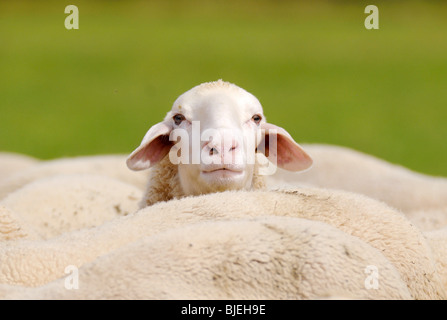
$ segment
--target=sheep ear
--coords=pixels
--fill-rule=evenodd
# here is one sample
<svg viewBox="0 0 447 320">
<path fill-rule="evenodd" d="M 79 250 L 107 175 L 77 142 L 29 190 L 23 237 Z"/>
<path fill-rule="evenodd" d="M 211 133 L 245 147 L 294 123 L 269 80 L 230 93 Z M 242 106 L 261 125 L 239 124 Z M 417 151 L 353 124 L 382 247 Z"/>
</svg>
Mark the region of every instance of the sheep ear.
<svg viewBox="0 0 447 320">
<path fill-rule="evenodd" d="M 273 163 L 283 169 L 290 171 L 299 171 L 307 169 L 312 165 L 313 161 L 311 157 L 305 152 L 301 146 L 297 144 L 285 129 L 269 123 L 263 123 L 260 128 L 265 130 L 265 135 L 258 147 L 257 151 L 262 153 Z"/>
<path fill-rule="evenodd" d="M 132 152 L 127 159 L 126 163 L 129 168 L 136 171 L 150 168 L 165 157 L 169 152 L 173 144 L 169 139 L 170 132 L 172 131 L 172 127 L 164 122 L 160 122 L 150 128 L 144 137 L 139 147 Z"/>
</svg>

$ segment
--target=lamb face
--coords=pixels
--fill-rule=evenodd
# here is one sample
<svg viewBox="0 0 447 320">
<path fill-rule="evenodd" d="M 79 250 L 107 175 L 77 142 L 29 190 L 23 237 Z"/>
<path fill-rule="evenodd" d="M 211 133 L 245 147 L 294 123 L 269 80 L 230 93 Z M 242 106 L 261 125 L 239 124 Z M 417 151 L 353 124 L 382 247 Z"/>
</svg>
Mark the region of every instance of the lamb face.
<svg viewBox="0 0 447 320">
<path fill-rule="evenodd" d="M 260 103 L 256 97 L 235 85 L 221 81 L 216 81 L 199 85 L 181 95 L 175 102 L 163 121 L 155 125 L 148 131 L 141 144 L 128 158 L 127 165 L 134 170 L 141 170 L 151 167 L 168 155 L 172 164 L 178 166 L 178 176 L 184 195 L 195 195 L 228 190 L 248 190 L 252 188 L 253 177 L 256 173 L 256 152 L 265 153 L 271 162 L 287 170 L 296 171 L 308 168 L 313 163 L 311 159 L 284 129 L 267 123 Z"/>
<path fill-rule="evenodd" d="M 205 90 L 193 89 L 178 98 L 164 121 L 173 121 L 174 131 L 179 129 L 186 131 L 185 139 L 181 139 L 171 150 L 170 154 L 172 162 L 176 160 L 175 156 L 186 152 L 189 156 L 185 157 L 183 162 L 179 159 L 178 169 L 180 181 L 185 194 L 201 194 L 227 190 L 250 189 L 252 182 L 254 170 L 256 145 L 255 136 L 261 122 L 265 122 L 261 105 L 253 96 L 236 88 L 225 88 L 218 87 Z"/>
</svg>

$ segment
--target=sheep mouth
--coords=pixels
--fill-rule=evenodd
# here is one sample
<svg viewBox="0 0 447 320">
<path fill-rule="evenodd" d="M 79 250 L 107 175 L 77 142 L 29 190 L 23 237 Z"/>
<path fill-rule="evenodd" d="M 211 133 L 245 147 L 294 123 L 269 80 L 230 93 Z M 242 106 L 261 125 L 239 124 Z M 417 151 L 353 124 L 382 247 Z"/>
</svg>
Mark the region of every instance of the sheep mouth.
<svg viewBox="0 0 447 320">
<path fill-rule="evenodd" d="M 202 167 L 202 173 L 207 174 L 213 173 L 230 174 L 239 174 L 243 172 L 243 168 L 241 166 L 232 164 L 228 165 L 222 164 L 213 164 Z"/>
<path fill-rule="evenodd" d="M 216 191 L 224 191 L 229 189 L 233 189 L 235 183 L 238 185 L 245 175 L 243 171 L 235 170 L 227 168 L 213 168 L 215 169 L 201 171 L 201 175 L 202 179 L 210 185 Z"/>
<path fill-rule="evenodd" d="M 206 180 L 211 179 L 211 181 L 222 181 L 226 180 L 231 181 L 240 179 L 244 174 L 244 169 L 237 165 L 224 165 L 220 164 L 218 165 L 208 165 L 202 168 L 201 173 Z"/>
<path fill-rule="evenodd" d="M 239 170 L 235 170 L 226 168 L 219 168 L 221 169 L 205 170 L 201 172 L 206 173 L 223 172 L 229 172 L 240 173 L 243 171 Z"/>
</svg>

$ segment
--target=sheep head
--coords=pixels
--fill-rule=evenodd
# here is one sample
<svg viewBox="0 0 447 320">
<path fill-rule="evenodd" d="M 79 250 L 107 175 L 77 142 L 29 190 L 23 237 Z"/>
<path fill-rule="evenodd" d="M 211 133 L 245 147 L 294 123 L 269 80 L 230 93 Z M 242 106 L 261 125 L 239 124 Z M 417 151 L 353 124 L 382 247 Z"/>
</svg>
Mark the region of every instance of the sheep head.
<svg viewBox="0 0 447 320">
<path fill-rule="evenodd" d="M 127 160 L 128 167 L 133 170 L 143 170 L 152 167 L 168 156 L 172 164 L 177 166 L 180 184 L 185 195 L 196 195 L 228 190 L 251 189 L 254 174 L 270 174 L 275 171 L 267 170 L 258 173 L 259 154 L 264 154 L 270 162 L 286 170 L 299 171 L 309 168 L 313 160 L 293 139 L 287 131 L 266 121 L 261 104 L 255 96 L 233 84 L 219 80 L 196 86 L 178 97 L 162 122 L 156 124 L 149 129 L 139 147 L 131 153 Z"/>
</svg>

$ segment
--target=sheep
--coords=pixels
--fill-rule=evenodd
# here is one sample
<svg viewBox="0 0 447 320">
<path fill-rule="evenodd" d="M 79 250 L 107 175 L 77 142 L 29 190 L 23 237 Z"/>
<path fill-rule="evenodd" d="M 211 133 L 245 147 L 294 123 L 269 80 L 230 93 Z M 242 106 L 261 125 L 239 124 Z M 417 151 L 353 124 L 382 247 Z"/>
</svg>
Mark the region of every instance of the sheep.
<svg viewBox="0 0 447 320">
<path fill-rule="evenodd" d="M 41 239 L 33 228 L 29 224 L 14 213 L 9 209 L 5 207 L 0 205 L 0 241 L 7 241 L 21 239 L 25 238 L 30 239 Z"/>
<path fill-rule="evenodd" d="M 325 223 L 296 218 L 271 216 L 233 221 L 210 221 L 172 229 L 154 236 L 146 237 L 103 256 L 77 270 L 78 279 L 74 283 L 72 274 L 41 287 L 28 289 L 3 287 L 3 299 L 238 299 L 312 299 L 335 294 L 363 299 L 413 299 L 396 268 L 377 250 L 359 239 Z M 373 275 L 367 270 L 373 266 L 379 274 Z"/>
<path fill-rule="evenodd" d="M 436 230 L 425 232 L 424 234 L 433 250 L 436 262 L 436 268 L 439 275 L 443 283 L 445 289 L 447 290 L 447 227 Z"/>
<path fill-rule="evenodd" d="M 213 82 L 203 83 L 189 90 L 178 97 L 162 122 L 153 125 L 146 133 L 140 145 L 128 157 L 127 164 L 130 169 L 137 171 L 151 168 L 148 186 L 140 207 L 148 206 L 158 202 L 193 195 L 198 195 L 228 190 L 254 190 L 263 189 L 265 185 L 263 176 L 273 167 L 268 166 L 264 154 L 274 164 L 288 171 L 300 171 L 308 169 L 312 164 L 312 159 L 293 139 L 287 131 L 266 121 L 261 104 L 255 96 L 234 84 L 219 80 Z"/>
<path fill-rule="evenodd" d="M 13 216 L 12 212 L 6 208 L 0 205 L 0 241 L 5 240 L 14 239 L 24 237 L 26 237 L 26 232 L 23 232 L 20 225 Z"/>
<path fill-rule="evenodd" d="M 116 218 L 97 227 L 69 233 L 44 241 L 34 241 L 20 240 L 11 245 L 7 243 L 0 245 L 0 283 L 14 285 L 39 286 L 63 276 L 66 265 L 81 266 L 95 260 L 98 256 L 106 254 L 146 236 L 150 236 L 174 228 L 201 222 L 253 218 L 261 216 L 283 216 L 324 222 L 346 233 L 359 238 L 381 252 L 396 268 L 407 285 L 412 297 L 416 299 L 446 299 L 444 288 L 436 270 L 434 257 L 428 242 L 420 230 L 410 223 L 404 215 L 383 203 L 361 195 L 339 190 L 305 189 L 296 188 L 289 190 L 263 191 L 228 191 L 156 203 L 128 216 Z"/>
<path fill-rule="evenodd" d="M 15 173 L 0 181 L 0 200 L 9 194 L 29 183 L 42 178 L 66 174 L 91 174 L 102 175 L 120 180 L 133 185 L 144 190 L 147 180 L 147 173 L 143 172 L 132 172 L 126 167 L 125 162 L 127 155 L 98 155 L 96 156 L 88 156 L 69 158 L 63 158 L 40 162 L 35 165 Z"/>
<path fill-rule="evenodd" d="M 1 205 L 16 213 L 21 219 L 30 225 L 41 238 L 46 239 L 74 230 L 99 225 L 108 220 L 137 211 L 139 201 L 142 195 L 141 190 L 134 186 L 109 177 L 96 175 L 80 174 L 76 175 L 64 175 L 54 176 L 37 180 L 10 194 L 0 202 Z"/>
<path fill-rule="evenodd" d="M 420 210 L 407 212 L 405 213 L 409 220 L 413 223 L 419 228 L 423 231 L 432 231 L 436 230 L 441 229 L 447 226 L 447 206 L 441 207 L 437 209 L 427 210 Z"/>
<path fill-rule="evenodd" d="M 6 179 L 10 176 L 15 173 L 23 170 L 37 164 L 39 160 L 35 158 L 21 154 L 9 152 L 0 152 L 0 180 Z"/>
<path fill-rule="evenodd" d="M 447 178 L 434 177 L 414 172 L 403 167 L 389 163 L 380 159 L 345 147 L 329 145 L 303 144 L 303 146 L 312 156 L 314 163 L 312 170 L 296 174 L 279 169 L 272 175 L 267 177 L 267 187 L 272 188 L 277 185 L 308 186 L 346 190 L 363 194 L 382 201 L 406 213 L 413 213 L 414 217 L 418 212 L 443 211 L 447 217 Z"/>
</svg>

